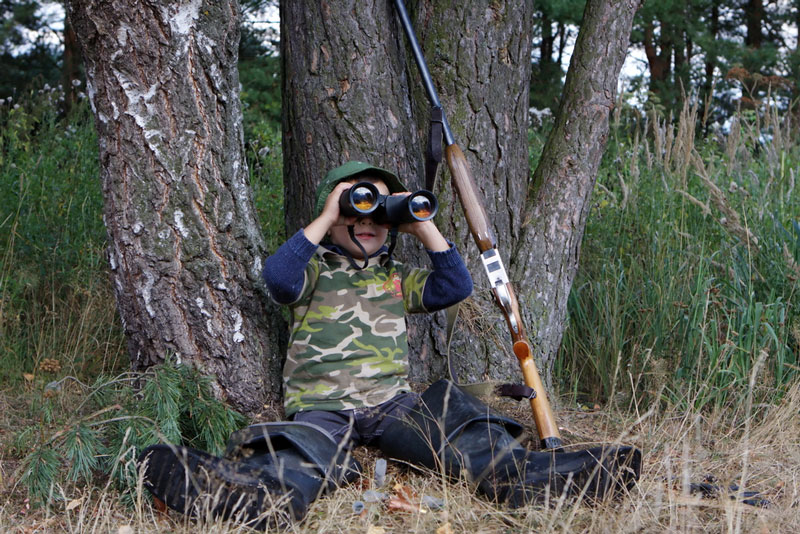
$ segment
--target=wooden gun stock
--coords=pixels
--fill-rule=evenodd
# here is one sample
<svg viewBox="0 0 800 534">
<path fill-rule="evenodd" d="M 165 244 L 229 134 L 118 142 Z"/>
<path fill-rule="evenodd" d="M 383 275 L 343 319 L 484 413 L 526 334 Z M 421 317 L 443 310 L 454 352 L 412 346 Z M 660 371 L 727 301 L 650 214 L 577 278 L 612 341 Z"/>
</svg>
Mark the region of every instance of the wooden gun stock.
<svg viewBox="0 0 800 534">
<path fill-rule="evenodd" d="M 496 246 L 496 240 L 489 226 L 489 221 L 485 208 L 474 183 L 468 164 L 462 151 L 455 143 L 445 147 L 445 155 L 455 189 L 463 208 L 470 231 L 477 244 L 480 251 L 484 252 Z"/>
<path fill-rule="evenodd" d="M 536 397 L 529 399 L 538 433 L 543 446 L 548 449 L 560 449 L 562 444 L 560 434 L 544 387 L 534 361 L 530 345 L 526 337 L 517 299 L 510 283 L 507 278 L 503 281 L 495 280 L 493 290 L 497 303 L 504 315 L 512 336 L 514 353 L 518 359 L 523 375 L 525 384 L 536 392 Z M 445 157 L 452 176 L 453 184 L 463 208 L 470 231 L 482 255 L 491 250 L 505 278 L 505 271 L 496 252 L 496 240 L 491 230 L 485 208 L 473 179 L 466 159 L 460 148 L 454 143 L 445 148 Z"/>
</svg>

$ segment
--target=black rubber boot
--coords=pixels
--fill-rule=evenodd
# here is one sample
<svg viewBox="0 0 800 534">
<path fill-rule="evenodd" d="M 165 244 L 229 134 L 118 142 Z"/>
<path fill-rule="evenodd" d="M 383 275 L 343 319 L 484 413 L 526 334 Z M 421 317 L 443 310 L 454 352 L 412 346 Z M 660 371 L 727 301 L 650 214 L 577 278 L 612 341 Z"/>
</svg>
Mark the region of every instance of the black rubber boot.
<svg viewBox="0 0 800 534">
<path fill-rule="evenodd" d="M 310 503 L 320 495 L 343 483 L 352 481 L 360 475 L 360 465 L 338 446 L 330 436 L 315 425 L 304 423 L 267 423 L 248 427 L 235 433 L 230 437 L 224 457 L 220 458 L 198 450 L 168 445 L 155 445 L 144 450 L 139 457 L 144 486 L 171 509 L 197 517 L 234 519 L 254 528 L 261 529 L 304 518 Z"/>
<path fill-rule="evenodd" d="M 607 446 L 572 452 L 545 452 L 527 451 L 518 441 L 523 429 L 519 423 L 493 412 L 484 404 L 448 381 L 440 380 L 423 393 L 417 406 L 403 419 L 388 428 L 381 437 L 379 447 L 389 456 L 445 472 L 455 478 L 465 475 L 476 484 L 480 492 L 499 502 L 506 502 L 513 507 L 543 500 L 548 493 L 552 500 L 564 494 L 601 500 L 631 489 L 638 479 L 641 466 L 641 454 L 638 449 L 624 446 Z"/>
</svg>

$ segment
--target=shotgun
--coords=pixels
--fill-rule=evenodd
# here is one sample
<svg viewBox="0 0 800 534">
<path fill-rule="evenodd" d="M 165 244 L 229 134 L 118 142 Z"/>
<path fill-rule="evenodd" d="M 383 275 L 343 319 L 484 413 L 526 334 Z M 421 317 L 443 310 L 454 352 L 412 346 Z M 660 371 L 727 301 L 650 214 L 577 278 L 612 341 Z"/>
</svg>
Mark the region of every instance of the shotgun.
<svg viewBox="0 0 800 534">
<path fill-rule="evenodd" d="M 496 302 L 504 316 L 512 338 L 514 354 L 517 358 L 523 374 L 525 384 L 536 393 L 529 399 L 540 440 L 544 449 L 562 449 L 562 442 L 547 395 L 534 361 L 531 346 L 527 338 L 516 297 L 499 253 L 496 240 L 489 224 L 489 219 L 463 152 L 455 142 L 444 112 L 442 112 L 442 123 L 445 146 L 445 157 L 457 195 L 464 211 L 470 232 L 478 247 Z M 404 4 L 403 0 L 393 0 L 411 49 L 430 103 L 435 108 L 441 108 L 438 96 Z"/>
</svg>

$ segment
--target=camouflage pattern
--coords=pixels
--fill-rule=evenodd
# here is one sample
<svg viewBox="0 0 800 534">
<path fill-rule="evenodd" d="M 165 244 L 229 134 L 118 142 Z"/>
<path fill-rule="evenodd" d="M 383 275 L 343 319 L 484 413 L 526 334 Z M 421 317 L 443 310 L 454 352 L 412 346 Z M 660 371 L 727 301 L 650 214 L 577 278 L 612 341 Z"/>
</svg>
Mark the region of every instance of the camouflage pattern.
<svg viewBox="0 0 800 534">
<path fill-rule="evenodd" d="M 378 405 L 409 389 L 406 377 L 408 373 L 408 348 L 404 313 L 426 312 L 422 303 L 423 288 L 430 274 L 428 270 L 408 267 L 388 259 L 386 254 L 371 258 L 368 267 L 360 271 L 353 269 L 345 257 L 320 246 L 306 268 L 304 286 L 298 301 L 291 305 L 293 323 L 287 360 L 284 366 L 285 408 L 287 417 L 302 410 L 341 410 Z"/>
</svg>

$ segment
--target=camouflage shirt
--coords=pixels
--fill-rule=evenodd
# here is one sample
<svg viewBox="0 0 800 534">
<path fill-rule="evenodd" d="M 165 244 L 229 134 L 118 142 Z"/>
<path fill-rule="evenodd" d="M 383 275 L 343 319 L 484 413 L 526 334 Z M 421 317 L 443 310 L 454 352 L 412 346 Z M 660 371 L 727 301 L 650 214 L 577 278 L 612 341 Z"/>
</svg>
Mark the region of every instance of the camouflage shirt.
<svg viewBox="0 0 800 534">
<path fill-rule="evenodd" d="M 368 267 L 360 271 L 353 269 L 346 258 L 320 245 L 306 267 L 303 287 L 297 300 L 291 304 L 292 326 L 289 349 L 284 369 L 286 416 L 305 410 L 340 410 L 377 405 L 408 389 L 408 350 L 405 313 L 426 312 L 422 302 L 423 289 L 432 271 L 418 268 L 410 268 L 392 260 L 384 253 L 370 258 Z"/>
</svg>

